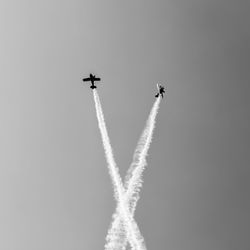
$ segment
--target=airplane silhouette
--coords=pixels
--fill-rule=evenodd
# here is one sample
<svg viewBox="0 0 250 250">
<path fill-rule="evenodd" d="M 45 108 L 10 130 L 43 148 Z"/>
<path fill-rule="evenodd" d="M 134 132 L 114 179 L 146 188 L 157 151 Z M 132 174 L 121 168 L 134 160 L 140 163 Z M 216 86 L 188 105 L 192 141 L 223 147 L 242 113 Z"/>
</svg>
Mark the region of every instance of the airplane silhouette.
<svg viewBox="0 0 250 250">
<path fill-rule="evenodd" d="M 165 94 L 165 88 L 161 85 L 157 84 L 158 92 L 155 96 L 156 98 L 159 97 L 160 94 L 163 99 L 163 96 L 164 92 Z"/>
<path fill-rule="evenodd" d="M 96 84 L 95 86 L 94 83 L 96 81 L 100 81 L 101 79 L 100 78 L 96 78 L 94 74 L 93 76 L 90 72 L 90 76 L 88 78 L 84 78 L 83 81 L 90 81 L 91 83 L 91 84 L 90 88 L 93 89 L 97 88 Z"/>
</svg>

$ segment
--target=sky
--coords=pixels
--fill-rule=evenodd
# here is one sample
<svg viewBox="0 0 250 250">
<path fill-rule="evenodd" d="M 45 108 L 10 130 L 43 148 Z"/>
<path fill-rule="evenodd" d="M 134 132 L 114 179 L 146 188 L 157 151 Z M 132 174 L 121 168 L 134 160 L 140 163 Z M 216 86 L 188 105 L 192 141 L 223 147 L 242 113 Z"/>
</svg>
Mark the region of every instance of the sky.
<svg viewBox="0 0 250 250">
<path fill-rule="evenodd" d="M 102 79 L 98 89 L 114 154 L 123 178 L 132 160 L 133 152 L 155 98 L 156 82 L 167 86 L 167 93 L 161 103 L 152 144 L 148 156 L 148 165 L 144 175 L 144 184 L 135 214 L 135 218 L 145 239 L 147 249 L 192 250 L 248 250 L 250 246 L 249 236 L 250 228 L 249 169 L 250 153 L 250 97 L 250 59 L 249 1 L 215 0 L 138 0 L 134 1 L 60 0 L 29 1 L 1 0 L 0 5 L 0 121 L 0 250 L 57 250 L 104 249 L 105 239 L 116 204 L 113 198 L 113 193 L 96 118 L 92 92 L 88 85 L 81 81 L 92 72 Z"/>
</svg>

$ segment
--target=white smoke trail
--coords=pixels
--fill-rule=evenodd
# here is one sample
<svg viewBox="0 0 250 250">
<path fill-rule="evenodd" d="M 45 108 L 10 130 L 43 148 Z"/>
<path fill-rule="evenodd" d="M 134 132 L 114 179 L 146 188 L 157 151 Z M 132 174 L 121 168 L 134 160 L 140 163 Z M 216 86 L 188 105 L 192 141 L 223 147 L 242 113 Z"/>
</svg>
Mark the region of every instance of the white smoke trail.
<svg viewBox="0 0 250 250">
<path fill-rule="evenodd" d="M 114 189 L 114 196 L 118 203 L 118 207 L 121 215 L 123 219 L 124 225 L 127 233 L 127 237 L 130 243 L 133 250 L 143 250 L 145 249 L 143 237 L 141 235 L 137 225 L 133 218 L 130 214 L 128 207 L 124 200 L 124 190 L 118 169 L 116 166 L 106 127 L 104 117 L 101 106 L 100 101 L 98 94 L 96 90 L 93 90 L 94 98 L 98 123 L 102 138 L 102 140 L 105 152 L 106 159 L 108 164 L 108 168 L 111 178 Z M 115 249 L 115 246 L 112 248 Z"/>
<path fill-rule="evenodd" d="M 156 100 L 151 111 L 144 130 L 137 145 L 133 158 L 133 162 L 132 162 L 128 171 L 128 173 L 125 179 L 125 187 L 127 196 L 130 200 L 129 204 L 129 208 L 134 214 L 134 208 L 135 210 L 136 203 L 139 198 L 139 194 L 140 188 L 142 185 L 142 176 L 143 170 L 144 170 L 147 163 L 146 160 L 147 153 L 149 149 L 152 139 L 154 128 L 155 128 L 156 116 L 158 112 L 160 101 L 160 97 L 156 99 Z"/>
<path fill-rule="evenodd" d="M 125 199 L 129 207 L 129 212 L 133 218 L 136 206 L 139 197 L 139 192 L 142 185 L 142 174 L 145 167 L 147 163 L 146 160 L 147 153 L 152 139 L 153 132 L 155 125 L 156 116 L 158 112 L 160 102 L 160 98 L 157 98 L 152 108 L 148 119 L 146 125 L 137 145 L 133 158 L 132 164 L 131 164 L 125 179 L 125 188 L 126 192 L 125 195 Z M 118 208 L 113 216 L 113 221 L 107 237 L 107 241 L 111 246 L 115 244 L 119 246 L 119 249 L 125 250 L 126 248 L 128 234 L 123 233 L 127 231 L 125 230 L 122 217 Z M 113 249 L 111 248 L 107 248 L 107 250 Z M 115 240 L 112 243 L 111 239 Z M 111 237 L 115 235 L 117 237 Z"/>
</svg>

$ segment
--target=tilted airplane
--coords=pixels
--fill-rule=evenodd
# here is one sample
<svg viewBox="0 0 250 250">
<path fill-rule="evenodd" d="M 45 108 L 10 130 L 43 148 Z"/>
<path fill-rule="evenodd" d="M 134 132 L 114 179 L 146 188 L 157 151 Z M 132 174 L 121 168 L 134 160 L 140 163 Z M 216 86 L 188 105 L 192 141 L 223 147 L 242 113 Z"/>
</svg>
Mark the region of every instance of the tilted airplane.
<svg viewBox="0 0 250 250">
<path fill-rule="evenodd" d="M 95 86 L 94 83 L 96 81 L 100 81 L 101 79 L 100 78 L 96 78 L 95 75 L 89 74 L 91 75 L 87 78 L 84 78 L 83 81 L 90 81 L 91 83 L 91 84 L 90 88 L 93 89 L 97 88 L 96 84 Z"/>
<path fill-rule="evenodd" d="M 159 97 L 160 94 L 163 99 L 163 96 L 164 92 L 165 94 L 165 88 L 161 85 L 157 84 L 158 92 L 155 96 L 156 98 Z"/>
</svg>

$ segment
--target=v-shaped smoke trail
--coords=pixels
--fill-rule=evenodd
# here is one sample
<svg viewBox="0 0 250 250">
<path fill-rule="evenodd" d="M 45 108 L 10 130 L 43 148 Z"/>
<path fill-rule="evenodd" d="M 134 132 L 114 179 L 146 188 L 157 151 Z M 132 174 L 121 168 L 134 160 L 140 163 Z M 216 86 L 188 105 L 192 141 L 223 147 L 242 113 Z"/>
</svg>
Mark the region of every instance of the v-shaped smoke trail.
<svg viewBox="0 0 250 250">
<path fill-rule="evenodd" d="M 114 189 L 114 196 L 118 203 L 119 211 L 122 216 L 124 225 L 127 235 L 129 241 L 133 250 L 142 250 L 146 249 L 144 243 L 143 237 L 141 235 L 136 223 L 133 218 L 130 214 L 128 206 L 124 199 L 124 189 L 122 183 L 117 166 L 116 166 L 106 127 L 104 117 L 101 106 L 99 97 L 97 91 L 93 90 L 95 104 L 98 123 L 101 134 L 107 162 L 108 164 L 108 168 L 111 178 Z M 115 249 L 115 245 L 114 247 L 113 249 Z"/>
<path fill-rule="evenodd" d="M 125 200 L 129 207 L 129 211 L 133 217 L 138 199 L 139 199 L 139 192 L 142 185 L 142 174 L 145 167 L 147 163 L 146 160 L 147 153 L 151 142 L 155 125 L 156 115 L 157 115 L 160 103 L 160 98 L 157 98 L 152 108 L 148 119 L 145 127 L 136 147 L 132 163 L 128 171 L 127 175 L 125 179 Z M 113 221 L 110 229 L 106 238 L 107 242 L 106 246 L 106 250 L 112 250 L 115 244 L 119 250 L 125 250 L 128 238 L 124 224 L 123 219 L 120 213 L 119 208 L 117 208 L 113 216 Z"/>
</svg>

